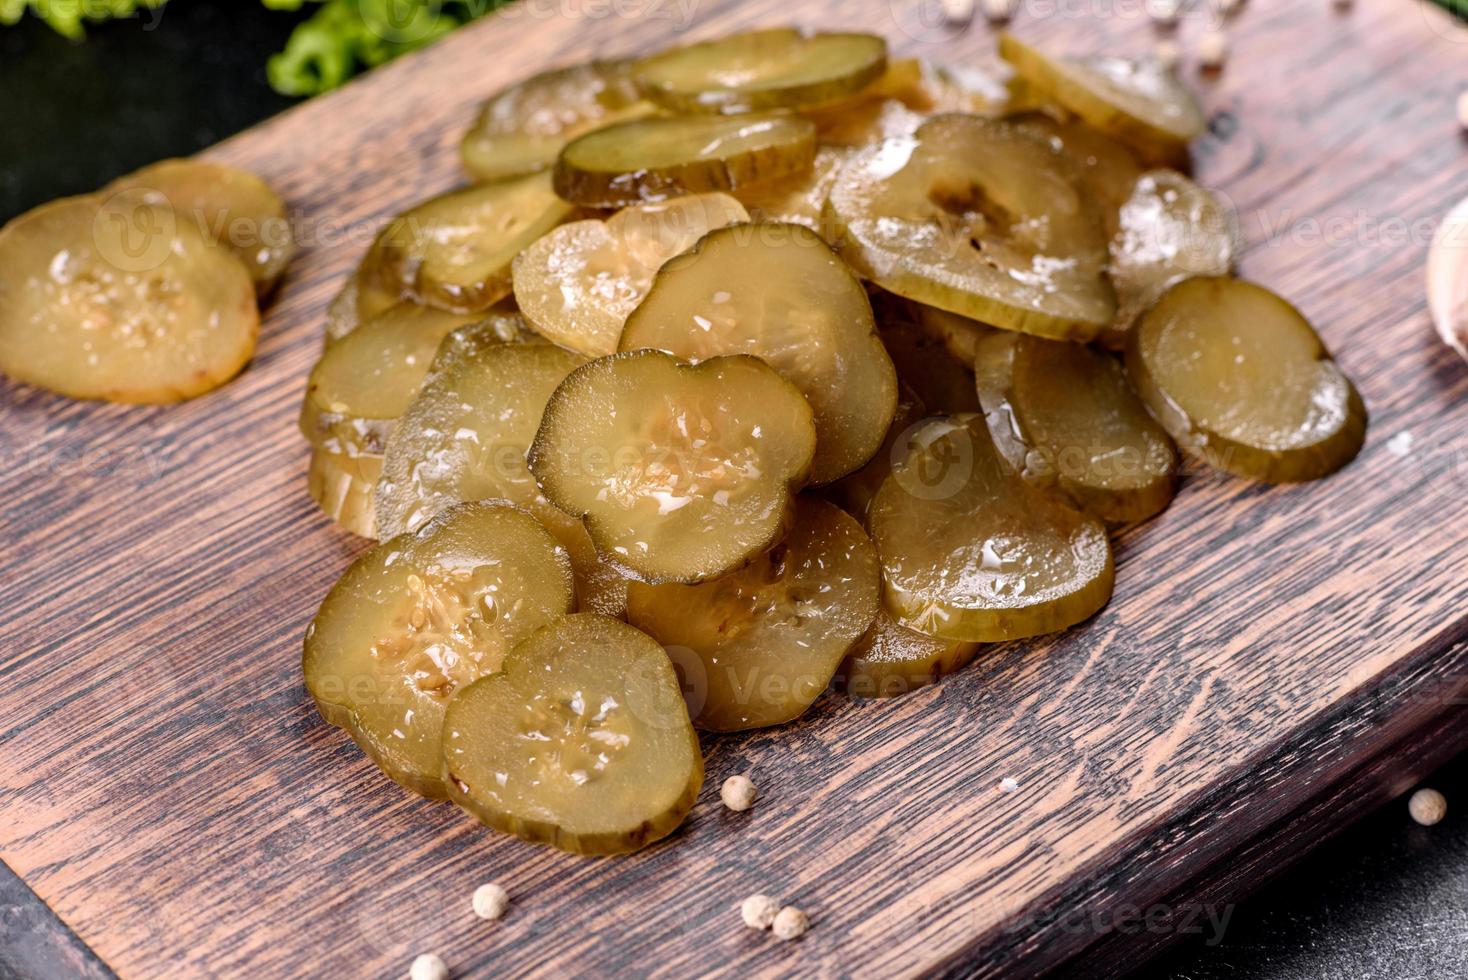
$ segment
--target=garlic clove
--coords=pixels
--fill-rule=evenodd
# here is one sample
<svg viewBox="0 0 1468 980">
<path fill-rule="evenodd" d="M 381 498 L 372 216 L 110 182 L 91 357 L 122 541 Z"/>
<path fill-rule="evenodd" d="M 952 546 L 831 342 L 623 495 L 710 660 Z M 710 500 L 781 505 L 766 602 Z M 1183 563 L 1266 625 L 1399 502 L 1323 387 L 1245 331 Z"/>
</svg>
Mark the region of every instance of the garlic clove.
<svg viewBox="0 0 1468 980">
<path fill-rule="evenodd" d="M 1451 346 L 1464 358 L 1468 360 L 1468 197 L 1452 208 L 1439 227 L 1428 255 L 1427 268 L 1427 286 L 1429 311 L 1438 332 L 1444 342 Z"/>
</svg>

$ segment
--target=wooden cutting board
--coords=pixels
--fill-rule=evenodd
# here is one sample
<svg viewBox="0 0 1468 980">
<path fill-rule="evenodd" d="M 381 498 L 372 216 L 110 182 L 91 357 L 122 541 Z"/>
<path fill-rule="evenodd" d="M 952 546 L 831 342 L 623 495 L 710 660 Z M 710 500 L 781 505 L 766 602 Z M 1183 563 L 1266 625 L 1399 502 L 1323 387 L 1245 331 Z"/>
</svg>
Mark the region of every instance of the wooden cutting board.
<svg viewBox="0 0 1468 980">
<path fill-rule="evenodd" d="M 306 449 L 293 424 L 305 377 L 319 350 L 323 307 L 384 218 L 461 180 L 454 147 L 478 100 L 507 83 L 553 65 L 782 21 L 883 32 L 898 52 L 958 63 L 988 60 L 993 36 L 979 23 L 963 34 L 938 24 L 935 5 L 899 0 L 573 3 L 505 11 L 211 150 L 207 156 L 261 172 L 289 199 L 308 244 L 266 321 L 259 353 L 245 375 L 208 397 L 164 410 L 74 403 L 17 386 L 2 387 L 0 501 L 4 531 L 0 604 L 0 856 L 96 955 L 88 969 L 131 976 L 401 976 L 414 953 L 435 950 L 463 975 L 916 974 L 1028 975 L 1081 957 L 1086 973 L 1112 972 L 1201 921 L 1192 903 L 1228 901 L 1366 808 L 1401 790 L 1468 740 L 1468 368 L 1432 339 L 1421 276 L 1431 221 L 1468 192 L 1468 151 L 1453 122 L 1468 42 L 1441 11 L 1410 0 L 1371 0 L 1342 15 L 1321 3 L 1251 3 L 1232 29 L 1234 55 L 1222 77 L 1199 82 L 1213 131 L 1198 149 L 1198 173 L 1235 203 L 1248 244 L 1244 273 L 1292 298 L 1315 323 L 1367 398 L 1373 426 L 1361 459 L 1332 480 L 1276 489 L 1199 471 L 1163 517 L 1120 534 L 1117 596 L 1096 620 L 1056 637 L 994 648 L 960 676 L 894 703 L 827 698 L 796 725 L 707 741 L 710 780 L 691 820 L 673 840 L 632 858 L 584 860 L 493 835 L 452 807 L 411 797 L 378 775 L 344 735 L 319 720 L 300 684 L 299 640 L 322 595 L 363 544 L 329 525 L 305 496 Z M 1137 3 L 1106 19 L 1050 3 L 1016 29 L 1061 51 L 1142 54 L 1156 39 Z M 742 928 L 735 906 L 755 891 L 779 896 L 809 911 L 815 928 L 793 945 Z M 717 784 L 732 772 L 752 772 L 764 795 L 754 812 L 736 816 L 718 806 Z M 471 890 L 500 880 L 517 900 L 508 919 L 491 927 L 470 914 Z M 37 912 L 30 941 L 75 942 Z M 1169 908 L 1140 923 L 1127 909 Z"/>
</svg>

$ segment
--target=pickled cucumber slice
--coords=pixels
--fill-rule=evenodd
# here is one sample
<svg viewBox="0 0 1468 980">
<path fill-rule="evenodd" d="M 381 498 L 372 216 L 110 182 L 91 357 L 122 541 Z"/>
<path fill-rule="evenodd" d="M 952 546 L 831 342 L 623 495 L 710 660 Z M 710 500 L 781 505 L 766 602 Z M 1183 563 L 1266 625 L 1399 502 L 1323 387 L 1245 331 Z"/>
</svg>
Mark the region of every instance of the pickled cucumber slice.
<svg viewBox="0 0 1468 980">
<path fill-rule="evenodd" d="M 460 143 L 461 159 L 467 171 L 478 181 L 496 181 L 549 169 L 567 141 L 587 131 L 620 120 L 640 117 L 656 110 L 648 103 L 642 101 L 626 70 L 626 61 L 598 61 L 544 72 L 498 92 L 483 104 L 475 121 Z"/>
<path fill-rule="evenodd" d="M 747 208 L 750 220 L 760 223 L 792 223 L 804 226 L 819 234 L 828 241 L 832 240 L 822 221 L 824 203 L 840 169 L 853 153 L 849 148 L 823 145 L 817 149 L 810 171 L 787 179 L 757 184 L 739 190 L 737 195 Z"/>
<path fill-rule="evenodd" d="M 456 329 L 433 361 L 432 371 L 388 438 L 382 474 L 376 493 L 377 522 L 384 538 L 417 528 L 447 507 L 462 501 L 499 499 L 527 507 L 541 495 L 525 460 L 527 451 L 539 427 L 546 403 L 562 380 L 585 360 L 575 353 L 545 343 L 507 344 L 489 325 L 477 325 Z"/>
<path fill-rule="evenodd" d="M 368 322 L 326 349 L 310 374 L 299 422 L 300 430 L 314 447 L 347 455 L 384 454 L 388 435 L 397 419 L 407 409 L 426 376 L 441 341 L 453 331 L 481 318 L 475 314 L 458 314 L 404 302 Z"/>
<path fill-rule="evenodd" d="M 556 227 L 513 260 L 515 300 L 538 331 L 552 342 L 592 357 L 615 353 L 625 320 L 646 294 L 658 269 L 669 258 L 688 249 L 710 230 L 748 220 L 748 213 L 738 201 L 722 192 L 684 197 L 624 209 L 605 221 L 592 219 Z"/>
<path fill-rule="evenodd" d="M 894 139 L 863 149 L 843 167 L 829 194 L 826 213 L 841 241 L 841 253 L 858 272 L 893 293 L 1001 327 L 1059 339 L 1089 340 L 1112 320 L 1116 300 L 1105 274 L 1108 251 L 1099 216 L 1079 185 L 1073 169 L 1054 148 L 1005 122 L 964 115 L 941 115 L 926 122 L 912 138 Z"/>
<path fill-rule="evenodd" d="M 496 670 L 510 649 L 537 629 L 569 613 L 573 599 L 568 557 L 548 532 L 527 513 L 501 504 L 467 503 L 451 508 L 415 533 L 397 536 L 369 550 L 352 564 L 328 594 L 306 634 L 303 663 L 306 685 L 326 721 L 345 729 L 382 770 L 405 787 L 428 797 L 445 797 L 440 740 L 446 706 L 455 691 Z"/>
<path fill-rule="evenodd" d="M 698 582 L 734 571 L 777 542 L 786 528 L 794 490 L 803 483 L 815 450 L 815 428 L 808 404 L 798 390 L 761 361 L 745 356 L 718 357 L 691 366 L 663 352 L 641 351 L 601 358 L 573 371 L 552 396 L 530 454 L 530 467 L 551 503 L 582 519 L 603 558 L 632 576 L 648 582 Z"/>
<path fill-rule="evenodd" d="M 1155 60 L 1134 61 L 1108 57 L 1077 60 L 1053 58 L 1006 32 L 999 37 L 999 52 L 1028 83 L 1094 127 L 1126 143 L 1146 161 L 1162 166 L 1187 167 L 1187 143 L 1203 133 L 1207 124 L 1202 110 L 1194 97 L 1171 71 Z"/>
<path fill-rule="evenodd" d="M 235 168 L 199 160 L 171 159 L 155 163 L 112 182 L 101 192 L 104 197 L 123 192 L 139 193 L 146 202 L 173 208 L 176 220 L 193 223 L 202 234 L 232 251 L 245 265 L 259 295 L 266 295 L 273 289 L 296 249 L 283 201 L 264 180 L 251 173 Z"/>
<path fill-rule="evenodd" d="M 1307 320 L 1289 303 L 1263 287 L 1225 277 L 1187 279 L 1167 291 L 1139 322 L 1129 338 L 1126 363 L 1139 394 L 1179 445 L 1220 469 L 1249 478 L 1274 483 L 1306 481 L 1326 476 L 1353 460 L 1363 444 L 1367 422 L 1366 408 L 1352 382 L 1342 373 Z"/>
<path fill-rule="evenodd" d="M 873 298 L 880 338 L 893 361 L 900 382 L 912 390 L 928 412 L 935 414 L 960 414 L 981 411 L 975 388 L 972 365 L 965 365 L 954 357 L 944 343 L 919 324 L 913 304 L 893 295 L 879 292 Z"/>
<path fill-rule="evenodd" d="M 695 193 L 725 191 L 803 173 L 811 167 L 815 149 L 815 126 L 807 119 L 783 112 L 724 117 L 710 116 L 654 118 L 611 125 L 579 137 L 567 145 L 558 158 L 554 173 L 554 190 L 566 200 L 590 207 L 613 208 Z"/>
<path fill-rule="evenodd" d="M 1119 229 L 1119 212 L 1132 193 L 1144 169 L 1128 148 L 1078 119 L 1059 120 L 1044 111 L 1028 111 L 1008 117 L 1008 121 L 1023 131 L 1047 142 L 1073 163 L 1080 180 L 1095 202 L 1109 236 L 1114 236 Z"/>
<path fill-rule="evenodd" d="M 691 683 L 703 700 L 694 713 L 694 724 L 707 730 L 730 731 L 783 724 L 799 716 L 824 692 L 847 651 L 873 621 L 879 605 L 879 576 L 876 550 L 858 523 L 831 503 L 803 495 L 797 502 L 793 527 L 785 540 L 738 572 L 698 585 L 630 585 L 627 619 L 666 647 L 689 649 L 701 664 L 701 678 Z"/>
<path fill-rule="evenodd" d="M 900 625 L 883 610 L 879 610 L 875 621 L 852 649 L 838 671 L 838 684 L 849 696 L 861 698 L 886 698 L 897 697 L 936 683 L 940 679 L 961 669 L 973 660 L 979 651 L 978 644 L 935 638 Z"/>
<path fill-rule="evenodd" d="M 821 238 L 802 225 L 739 225 L 709 233 L 690 251 L 664 266 L 641 304 L 627 320 L 620 343 L 622 350 L 660 349 L 697 362 L 720 354 L 749 353 L 771 365 L 804 394 L 814 412 L 818 441 L 810 482 L 826 484 L 866 464 L 883 440 L 896 406 L 896 375 L 876 333 L 871 306 L 860 283 Z"/>
<path fill-rule="evenodd" d="M 377 538 L 374 493 L 383 465 L 383 456 L 374 454 L 350 455 L 322 450 L 313 450 L 308 471 L 308 492 L 328 517 L 351 532 L 369 538 Z"/>
<path fill-rule="evenodd" d="M 1007 358 L 1001 353 L 995 360 L 1008 360 L 1008 373 L 992 385 L 980 381 L 979 392 L 997 446 L 1013 439 L 1020 452 L 1005 454 L 1024 477 L 1038 486 L 1061 493 L 1077 508 L 1112 522 L 1140 521 L 1164 510 L 1174 495 L 1178 460 L 1173 444 L 1132 390 L 1119 363 L 1112 356 L 1086 346 L 1013 335 Z"/>
<path fill-rule="evenodd" d="M 0 229 L 0 370 L 13 379 L 76 398 L 138 403 L 167 403 L 194 397 L 217 387 L 241 370 L 253 354 L 259 323 L 255 291 L 243 263 L 205 237 L 192 222 L 178 220 L 172 209 L 120 194 L 103 203 L 91 195 L 50 202 L 20 216 Z"/>
<path fill-rule="evenodd" d="M 1171 286 L 1192 276 L 1221 276 L 1230 274 L 1237 257 L 1238 239 L 1233 213 L 1221 198 L 1173 170 L 1154 170 L 1140 176 L 1118 213 L 1118 228 L 1111 242 L 1111 276 L 1119 301 L 1116 319 L 1099 338 L 1105 345 L 1123 349 L 1126 337 L 1137 319 Z"/>
<path fill-rule="evenodd" d="M 449 706 L 443 728 L 443 762 L 452 799 L 486 825 L 528 840 L 584 855 L 635 851 L 673 832 L 691 810 L 703 783 L 703 760 L 671 660 L 655 641 L 625 623 L 592 614 L 575 614 L 533 634 L 510 653 L 500 671 L 465 687 Z"/>
<path fill-rule="evenodd" d="M 839 33 L 804 34 L 792 28 L 753 31 L 665 51 L 637 61 L 631 71 L 646 97 L 675 112 L 739 113 L 766 109 L 807 107 L 845 99 L 881 77 L 887 68 L 886 41 L 871 34 Z"/>
<path fill-rule="evenodd" d="M 511 262 L 523 249 L 573 215 L 575 209 L 554 194 L 549 175 L 541 173 L 452 191 L 416 206 L 390 223 L 378 237 L 368 262 L 382 288 L 400 288 L 422 303 L 455 312 L 473 312 L 487 309 L 511 292 Z"/>
<path fill-rule="evenodd" d="M 1088 618 L 1109 601 L 1114 575 L 1110 545 L 1101 522 L 1073 510 L 1029 484 L 1000 461 L 982 415 L 935 421 L 915 437 L 914 450 L 886 481 L 873 502 L 868 523 L 882 561 L 885 606 L 899 624 L 932 636 L 964 642 L 1000 641 L 1056 631 Z"/>
</svg>

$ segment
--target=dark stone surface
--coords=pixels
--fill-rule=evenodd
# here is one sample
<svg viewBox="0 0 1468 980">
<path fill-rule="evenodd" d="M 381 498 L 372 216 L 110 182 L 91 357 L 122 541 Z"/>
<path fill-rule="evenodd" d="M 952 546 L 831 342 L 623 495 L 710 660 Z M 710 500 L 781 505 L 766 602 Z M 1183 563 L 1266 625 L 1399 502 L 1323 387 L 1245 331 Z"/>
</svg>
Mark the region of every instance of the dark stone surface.
<svg viewBox="0 0 1468 980">
<path fill-rule="evenodd" d="M 0 221 L 53 197 L 92 190 L 111 178 L 162 157 L 184 154 L 209 145 L 292 104 L 269 89 L 262 69 L 268 56 L 282 46 L 299 15 L 266 11 L 257 4 L 177 0 L 158 16 L 94 28 L 87 43 L 74 46 L 34 21 L 0 32 L 0 101 L 5 125 L 0 126 Z M 1468 977 L 1468 760 L 1459 760 L 1431 781 L 1449 797 L 1449 819 L 1429 830 L 1412 824 L 1403 802 L 1390 806 L 1328 845 L 1233 911 L 1221 943 L 1209 947 L 1200 937 L 1176 948 L 1142 973 L 1153 980 L 1219 980 L 1248 976 L 1289 980 L 1358 980 Z"/>
</svg>

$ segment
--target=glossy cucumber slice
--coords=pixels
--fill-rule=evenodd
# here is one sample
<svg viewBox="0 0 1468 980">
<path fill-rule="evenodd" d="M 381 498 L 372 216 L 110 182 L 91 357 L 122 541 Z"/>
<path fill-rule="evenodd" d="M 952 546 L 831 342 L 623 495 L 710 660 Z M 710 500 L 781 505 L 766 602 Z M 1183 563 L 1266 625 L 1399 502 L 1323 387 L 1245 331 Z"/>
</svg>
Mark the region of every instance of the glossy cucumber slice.
<svg viewBox="0 0 1468 980">
<path fill-rule="evenodd" d="M 600 126 L 653 113 L 654 107 L 640 99 L 623 61 L 596 61 L 586 64 L 546 71 L 502 90 L 487 100 L 459 146 L 464 167 L 477 181 L 496 181 L 549 169 L 567 140 Z"/>
<path fill-rule="evenodd" d="M 1118 361 L 1109 354 L 1084 346 L 1009 334 L 986 343 L 978 373 L 978 389 L 996 446 L 1021 475 L 1037 486 L 1060 493 L 1076 507 L 1109 521 L 1124 522 L 1142 520 L 1164 510 L 1174 495 L 1178 461 L 1174 445 L 1131 388 Z"/>
<path fill-rule="evenodd" d="M 1154 170 L 1140 176 L 1118 212 L 1118 227 L 1111 243 L 1111 275 L 1120 303 L 1115 321 L 1099 338 L 1105 345 L 1118 349 L 1124 348 L 1127 334 L 1141 315 L 1171 286 L 1193 276 L 1226 276 L 1232 271 L 1239 247 L 1235 215 L 1223 199 L 1173 170 Z"/>
<path fill-rule="evenodd" d="M 794 29 L 784 28 L 748 32 L 661 52 L 634 63 L 632 73 L 646 97 L 673 111 L 731 113 L 817 105 L 847 98 L 882 76 L 887 66 L 886 41 L 871 34 L 833 33 L 804 34 Z"/>
<path fill-rule="evenodd" d="M 1115 297 L 1105 273 L 1108 252 L 1100 218 L 1071 166 L 1054 148 L 1008 123 L 964 115 L 933 117 L 912 138 L 894 139 L 861 150 L 842 169 L 828 197 L 826 214 L 841 243 L 841 254 L 858 272 L 890 292 L 997 326 L 1058 339 L 1089 340 L 1109 324 L 1115 312 Z"/>
<path fill-rule="evenodd" d="M 538 430 L 547 400 L 566 376 L 585 361 L 581 356 L 546 343 L 508 344 L 489 325 L 475 325 L 457 329 L 443 344 L 432 365 L 433 370 L 399 420 L 387 442 L 381 479 L 376 490 L 377 523 L 384 538 L 415 529 L 450 505 L 463 501 L 499 499 L 527 507 L 541 497 L 525 455 Z"/>
<path fill-rule="evenodd" d="M 698 585 L 630 585 L 627 619 L 669 649 L 690 651 L 697 663 L 685 664 L 686 683 L 695 691 L 694 724 L 708 730 L 729 731 L 778 725 L 798 717 L 825 691 L 844 655 L 872 622 L 880 602 L 877 552 L 858 523 L 835 506 L 812 496 L 797 500 L 793 527 L 785 540 L 738 572 Z"/>
<path fill-rule="evenodd" d="M 347 730 L 366 753 L 394 780 L 424 796 L 445 797 L 440 741 L 445 709 L 455 691 L 498 669 L 508 650 L 535 630 L 571 612 L 572 595 L 571 565 L 553 537 L 527 513 L 504 505 L 469 503 L 453 507 L 418 531 L 382 542 L 353 563 L 327 596 L 306 634 L 303 663 L 306 685 L 325 720 Z"/>
<path fill-rule="evenodd" d="M 451 191 L 418 205 L 391 222 L 379 236 L 366 263 L 380 287 L 401 289 L 421 303 L 454 312 L 473 312 L 487 309 L 511 293 L 511 260 L 525 248 L 574 214 L 575 209 L 553 193 L 549 174 L 541 173 Z"/>
<path fill-rule="evenodd" d="M 860 698 L 886 698 L 897 697 L 933 684 L 943 677 L 956 672 L 972 661 L 980 650 L 979 644 L 935 638 L 900 625 L 882 609 L 870 627 L 852 649 L 838 671 L 838 684 L 847 695 Z"/>
<path fill-rule="evenodd" d="M 312 451 L 308 472 L 308 492 L 326 515 L 347 530 L 364 537 L 374 538 L 378 536 L 376 527 L 374 493 L 383 466 L 383 456 L 374 454 L 349 455 L 317 449 Z"/>
<path fill-rule="evenodd" d="M 1108 235 L 1115 236 L 1119 226 L 1119 211 L 1130 196 L 1143 172 L 1143 167 L 1134 154 L 1124 145 L 1078 119 L 1072 118 L 1061 120 L 1044 111 L 1028 111 L 1008 117 L 1008 121 L 1023 131 L 1044 140 L 1071 161 L 1082 184 L 1091 195 L 1103 220 Z"/>
<path fill-rule="evenodd" d="M 622 350 L 660 349 L 694 361 L 726 354 L 750 354 L 769 364 L 803 393 L 814 412 L 818 441 L 810 482 L 826 484 L 864 465 L 882 442 L 896 406 L 896 373 L 877 336 L 870 303 L 859 281 L 818 235 L 801 225 L 738 225 L 708 233 L 693 249 L 664 265 L 646 297 L 627 320 L 620 343 Z"/>
<path fill-rule="evenodd" d="M 194 224 L 199 232 L 231 251 L 245 265 L 260 296 L 272 291 L 296 249 L 284 202 L 264 180 L 246 171 L 210 162 L 187 159 L 171 159 L 152 164 L 112 182 L 100 192 L 104 198 L 123 192 L 140 194 L 147 203 L 171 207 L 177 220 Z"/>
<path fill-rule="evenodd" d="M 444 338 L 460 327 L 480 319 L 480 315 L 453 313 L 405 302 L 389 309 L 327 348 L 311 372 L 298 426 L 312 446 L 335 453 L 383 455 L 390 430 L 415 397 Z"/>
<path fill-rule="evenodd" d="M 935 421 L 916 437 L 912 452 L 883 485 L 871 507 L 868 524 L 882 560 L 885 607 L 900 624 L 932 636 L 966 642 L 998 641 L 1058 631 L 1090 617 L 1110 599 L 1114 575 L 1111 551 L 1103 525 L 1036 489 L 1001 462 L 982 415 Z"/>
<path fill-rule="evenodd" d="M 253 355 L 259 322 L 255 290 L 245 266 L 168 206 L 150 203 L 137 194 L 124 193 L 103 202 L 91 195 L 46 203 L 0 228 L 0 370 L 14 379 L 75 398 L 137 403 L 167 403 L 195 397 L 220 385 L 240 371 Z"/>
<path fill-rule="evenodd" d="M 749 215 L 738 201 L 723 193 L 710 193 L 626 208 L 606 220 L 592 219 L 570 223 L 554 229 L 515 258 L 513 265 L 515 299 L 536 330 L 556 344 L 593 357 L 615 353 L 627 317 L 644 298 L 659 268 L 667 259 L 692 247 L 707 231 L 748 220 Z"/>
<path fill-rule="evenodd" d="M 1170 70 L 1153 60 L 1134 61 L 1108 57 L 1079 60 L 1053 58 L 1006 32 L 999 39 L 999 53 L 1036 89 L 1099 130 L 1125 142 L 1145 160 L 1156 165 L 1187 167 L 1187 143 L 1201 135 L 1207 126 L 1203 111 L 1193 96 Z"/>
<path fill-rule="evenodd" d="M 1126 363 L 1139 394 L 1179 445 L 1227 472 L 1267 482 L 1301 482 L 1326 476 L 1350 462 L 1363 445 L 1368 415 L 1358 391 L 1338 367 L 1307 320 L 1289 303 L 1263 287 L 1229 278 L 1192 278 L 1174 286 L 1144 315 L 1129 338 Z"/>
<path fill-rule="evenodd" d="M 575 614 L 532 634 L 508 655 L 501 671 L 469 685 L 450 703 L 443 726 L 443 762 L 452 799 L 486 825 L 528 840 L 584 855 L 634 851 L 670 834 L 689 813 L 703 783 L 703 760 L 671 660 L 654 640 L 622 622 L 590 614 Z"/>
<path fill-rule="evenodd" d="M 695 582 L 714 578 L 741 567 L 779 541 L 787 526 L 794 490 L 803 484 L 815 449 L 815 429 L 808 405 L 797 389 L 761 361 L 746 356 L 717 357 L 692 366 L 660 351 L 640 351 L 598 359 L 572 372 L 552 396 L 530 454 L 530 467 L 550 501 L 569 514 L 582 517 L 601 556 L 634 577 L 651 582 Z"/>
<path fill-rule="evenodd" d="M 734 190 L 748 185 L 790 177 L 810 170 L 815 151 L 815 126 L 808 119 L 788 113 L 762 113 L 729 117 L 705 116 L 654 118 L 613 125 L 585 134 L 568 144 L 558 158 L 554 174 L 555 191 L 565 199 L 588 207 L 615 208 L 696 193 Z"/>
</svg>

